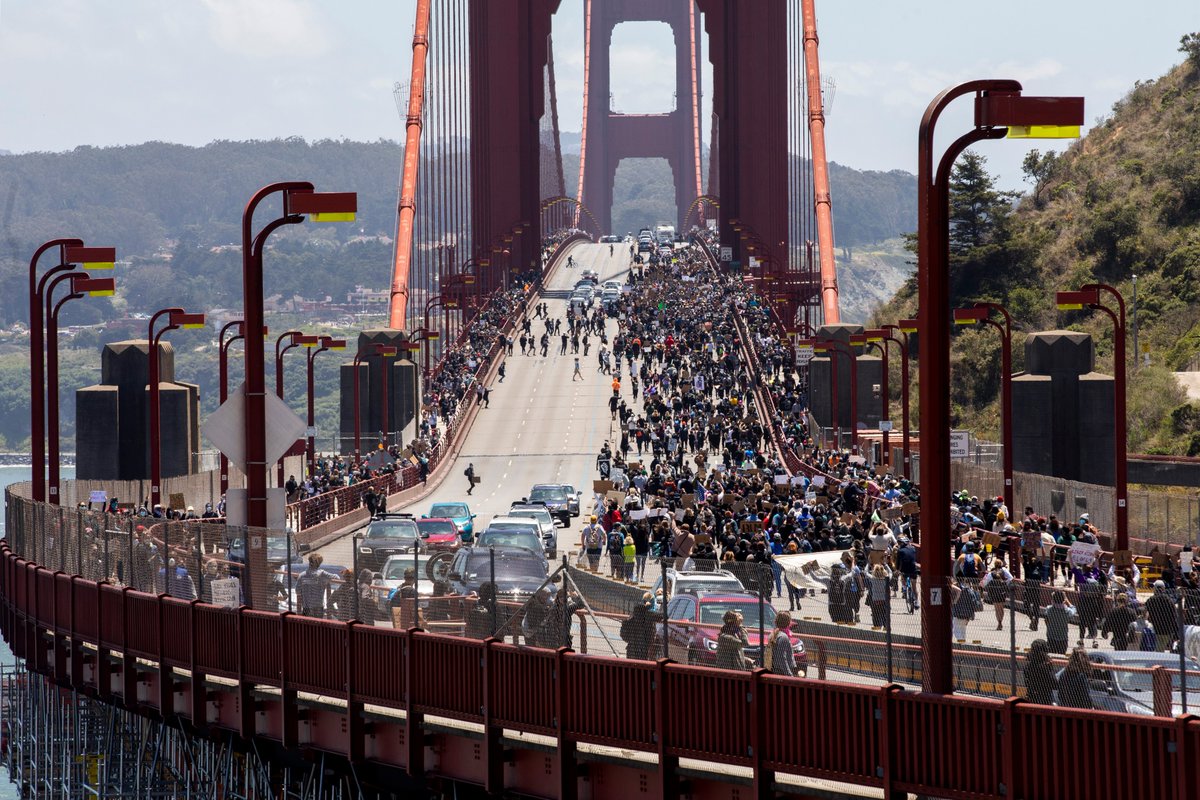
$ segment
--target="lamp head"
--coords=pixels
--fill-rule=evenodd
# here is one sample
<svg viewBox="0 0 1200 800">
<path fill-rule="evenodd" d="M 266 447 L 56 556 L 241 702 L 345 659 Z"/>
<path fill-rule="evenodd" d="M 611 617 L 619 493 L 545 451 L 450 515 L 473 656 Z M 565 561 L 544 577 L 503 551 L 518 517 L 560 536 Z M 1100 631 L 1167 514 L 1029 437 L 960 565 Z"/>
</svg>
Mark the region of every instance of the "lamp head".
<svg viewBox="0 0 1200 800">
<path fill-rule="evenodd" d="M 112 269 L 115 264 L 115 247 L 101 247 L 67 246 L 66 251 L 66 262 L 74 264 L 79 264 L 85 269 Z"/>
<path fill-rule="evenodd" d="M 354 221 L 357 209 L 357 194 L 353 192 L 318 192 L 293 190 L 287 193 L 285 206 L 287 213 L 308 215 L 312 222 L 327 222 Z"/>
<path fill-rule="evenodd" d="M 1099 289 L 1090 289 L 1092 290 L 1066 291 L 1056 292 L 1056 305 L 1059 310 L 1077 310 L 1082 308 L 1086 305 L 1094 305 L 1099 303 Z"/>
<path fill-rule="evenodd" d="M 320 342 L 320 337 L 316 335 L 293 334 L 291 344 L 295 346 L 302 346 L 308 348 L 316 347 Z"/>
<path fill-rule="evenodd" d="M 204 327 L 205 323 L 205 315 L 201 313 L 177 312 L 171 312 L 169 319 L 169 324 L 173 327 L 177 327 L 187 329 L 200 329 Z"/>
<path fill-rule="evenodd" d="M 111 296 L 115 293 L 115 281 L 111 278 L 93 278 L 76 274 L 71 280 L 71 287 L 72 293 L 85 293 L 92 297 Z"/>
<path fill-rule="evenodd" d="M 901 331 L 907 334 L 914 334 L 919 332 L 919 323 L 917 319 L 900 319 L 897 324 Z"/>
<path fill-rule="evenodd" d="M 989 314 L 988 308 L 957 308 L 953 310 L 953 320 L 956 325 L 973 325 L 987 318 Z"/>
</svg>

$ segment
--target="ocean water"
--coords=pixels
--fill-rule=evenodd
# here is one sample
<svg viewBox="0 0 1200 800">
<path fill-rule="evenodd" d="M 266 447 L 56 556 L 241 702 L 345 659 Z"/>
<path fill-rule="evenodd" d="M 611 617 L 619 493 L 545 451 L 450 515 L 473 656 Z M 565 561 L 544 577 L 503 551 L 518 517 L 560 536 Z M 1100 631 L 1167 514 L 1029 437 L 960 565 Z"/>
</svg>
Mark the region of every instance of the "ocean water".
<svg viewBox="0 0 1200 800">
<path fill-rule="evenodd" d="M 32 472 L 30 466 L 0 466 L 0 486 L 7 486 L 12 483 L 31 480 Z M 9 781 L 7 772 L 4 767 L 0 764 L 0 800 L 18 800 L 19 794 L 16 787 Z M 4 642 L 0 639 L 0 663 L 7 665 L 14 663 L 14 657 Z M 74 468 L 63 466 L 62 471 L 62 478 L 74 478 Z M 4 517 L 0 514 L 0 536 L 3 536 Z"/>
</svg>

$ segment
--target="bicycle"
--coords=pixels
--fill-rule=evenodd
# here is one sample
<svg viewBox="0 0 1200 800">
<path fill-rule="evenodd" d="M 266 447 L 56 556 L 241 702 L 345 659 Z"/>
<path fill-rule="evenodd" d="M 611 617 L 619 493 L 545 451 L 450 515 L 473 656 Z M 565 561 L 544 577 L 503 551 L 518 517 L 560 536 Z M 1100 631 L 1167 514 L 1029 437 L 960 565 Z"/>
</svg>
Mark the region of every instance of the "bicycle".
<svg viewBox="0 0 1200 800">
<path fill-rule="evenodd" d="M 915 579 L 917 576 L 904 574 L 902 578 L 901 592 L 905 601 L 908 613 L 912 614 L 920 608 Z"/>
</svg>

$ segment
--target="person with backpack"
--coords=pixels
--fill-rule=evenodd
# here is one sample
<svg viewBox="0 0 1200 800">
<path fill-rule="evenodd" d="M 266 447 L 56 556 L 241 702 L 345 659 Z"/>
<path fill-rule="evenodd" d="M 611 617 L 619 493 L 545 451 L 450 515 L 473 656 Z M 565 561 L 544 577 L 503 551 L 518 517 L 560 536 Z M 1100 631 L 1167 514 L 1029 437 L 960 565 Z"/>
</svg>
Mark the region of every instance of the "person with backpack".
<svg viewBox="0 0 1200 800">
<path fill-rule="evenodd" d="M 469 485 L 466 494 L 471 495 L 474 487 L 478 481 L 475 472 L 473 463 L 469 463 L 468 467 L 464 470 L 464 474 L 468 479 Z"/>
<path fill-rule="evenodd" d="M 993 559 L 992 569 L 985 575 L 980 583 L 980 588 L 984 593 L 988 603 L 993 606 L 995 615 L 997 621 L 996 630 L 1003 630 L 1003 620 L 1012 580 L 1012 576 L 1000 558 Z"/>
<path fill-rule="evenodd" d="M 1137 618 L 1128 625 L 1127 638 L 1130 649 L 1148 652 L 1154 652 L 1157 648 L 1157 639 L 1154 626 L 1150 622 L 1147 609 L 1143 606 L 1137 610 Z"/>
<path fill-rule="evenodd" d="M 974 619 L 976 612 L 981 604 L 975 591 L 969 580 L 959 576 L 951 587 L 952 621 L 952 637 L 960 642 L 966 641 L 967 624 Z"/>
<path fill-rule="evenodd" d="M 588 560 L 589 569 L 593 572 L 597 571 L 602 551 L 607 540 L 607 536 L 602 525 L 599 524 L 597 515 L 593 513 L 590 517 L 590 522 L 581 529 L 581 544 Z"/>
<path fill-rule="evenodd" d="M 1128 649 L 1130 628 L 1138 617 L 1129 607 L 1128 595 L 1121 593 L 1114 598 L 1114 606 L 1103 622 L 1100 633 L 1104 638 L 1112 637 L 1112 646 L 1114 650 L 1122 651 Z"/>
<path fill-rule="evenodd" d="M 963 551 L 956 560 L 953 572 L 955 577 L 961 577 L 973 582 L 979 579 L 980 573 L 983 569 L 982 559 L 974 552 L 975 546 L 973 542 L 967 542 L 964 546 Z"/>
<path fill-rule="evenodd" d="M 654 614 L 652 608 L 652 595 L 647 591 L 631 612 L 629 617 L 621 623 L 619 634 L 626 643 L 626 658 L 644 660 L 650 659 L 656 624 L 661 622 L 662 616 Z"/>
</svg>

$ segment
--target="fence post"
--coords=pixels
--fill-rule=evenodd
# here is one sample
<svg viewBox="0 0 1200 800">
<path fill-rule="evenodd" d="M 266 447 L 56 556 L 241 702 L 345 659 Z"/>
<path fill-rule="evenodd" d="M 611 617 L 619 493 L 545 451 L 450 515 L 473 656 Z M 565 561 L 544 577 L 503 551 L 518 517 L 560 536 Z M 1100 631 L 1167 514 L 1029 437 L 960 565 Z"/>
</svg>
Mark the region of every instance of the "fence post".
<svg viewBox="0 0 1200 800">
<path fill-rule="evenodd" d="M 669 660 L 668 631 L 668 619 L 667 610 L 670 589 L 667 578 L 667 559 L 664 554 L 660 559 L 660 565 L 662 596 L 661 606 L 662 620 L 661 647 L 660 657 Z"/>
<path fill-rule="evenodd" d="M 1151 670 L 1153 697 L 1153 709 L 1156 717 L 1172 717 L 1172 690 L 1170 674 L 1168 670 L 1160 665 L 1155 665 Z"/>
<path fill-rule="evenodd" d="M 892 684 L 894 679 L 893 666 L 893 648 L 892 625 L 892 598 L 890 587 L 885 587 L 885 629 L 886 651 L 886 662 L 887 680 L 888 684 Z"/>
<path fill-rule="evenodd" d="M 1015 580 L 1009 594 L 1010 652 L 1010 695 L 1016 695 L 1017 660 L 1016 649 L 1017 645 L 1015 620 L 1016 616 L 1015 603 Z"/>
<path fill-rule="evenodd" d="M 1184 645 L 1184 636 L 1185 630 L 1183 610 L 1183 592 L 1179 590 L 1176 601 L 1177 627 L 1179 640 L 1177 647 L 1179 654 L 1179 660 L 1181 707 L 1181 713 L 1187 716 L 1188 712 L 1187 681 L 1187 657 Z"/>
</svg>

